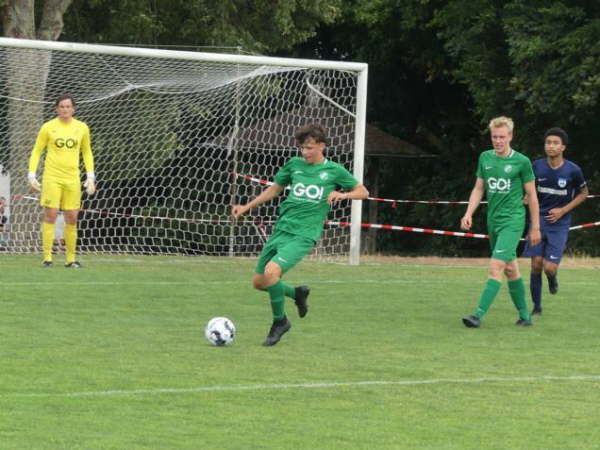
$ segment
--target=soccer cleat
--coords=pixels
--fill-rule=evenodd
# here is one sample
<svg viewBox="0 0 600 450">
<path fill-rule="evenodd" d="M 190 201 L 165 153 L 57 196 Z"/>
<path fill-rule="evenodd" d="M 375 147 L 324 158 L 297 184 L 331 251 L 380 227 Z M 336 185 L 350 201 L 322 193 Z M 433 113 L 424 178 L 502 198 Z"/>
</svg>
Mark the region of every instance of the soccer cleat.
<svg viewBox="0 0 600 450">
<path fill-rule="evenodd" d="M 552 276 L 547 276 L 548 281 L 549 293 L 553 295 L 557 293 L 559 288 L 557 277 L 556 275 Z"/>
<path fill-rule="evenodd" d="M 51 268 L 53 264 L 53 262 L 51 261 L 43 261 L 42 263 L 42 267 L 45 268 Z"/>
<path fill-rule="evenodd" d="M 540 306 L 534 306 L 533 311 L 532 309 L 531 315 L 541 315 L 542 313 L 542 307 Z"/>
<path fill-rule="evenodd" d="M 269 332 L 267 336 L 262 345 L 265 346 L 272 346 L 278 343 L 281 338 L 291 327 L 291 322 L 285 317 L 280 320 L 274 320 Z"/>
<path fill-rule="evenodd" d="M 295 288 L 295 303 L 297 307 L 299 317 L 301 318 L 305 317 L 308 311 L 308 307 L 307 300 L 308 296 L 310 293 L 310 288 L 307 286 L 300 286 Z"/>
<path fill-rule="evenodd" d="M 520 317 L 514 325 L 526 327 L 527 326 L 532 326 L 533 324 L 531 320 L 526 320 L 521 318 Z"/>
<path fill-rule="evenodd" d="M 463 323 L 466 327 L 471 328 L 479 328 L 480 326 L 480 319 L 475 315 L 469 315 L 471 316 L 463 317 L 462 320 Z"/>
<path fill-rule="evenodd" d="M 79 269 L 83 267 L 82 266 L 81 263 L 77 261 L 72 261 L 74 262 L 67 263 L 65 264 L 65 268 Z"/>
</svg>

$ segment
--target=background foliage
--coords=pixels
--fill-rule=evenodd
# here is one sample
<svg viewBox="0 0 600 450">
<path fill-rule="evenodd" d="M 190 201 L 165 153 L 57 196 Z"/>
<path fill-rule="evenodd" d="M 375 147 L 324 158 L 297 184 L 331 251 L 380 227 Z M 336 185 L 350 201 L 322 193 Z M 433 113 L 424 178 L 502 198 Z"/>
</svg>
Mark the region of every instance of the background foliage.
<svg viewBox="0 0 600 450">
<path fill-rule="evenodd" d="M 500 114 L 511 116 L 517 122 L 513 147 L 534 159 L 543 156 L 542 136 L 547 127 L 562 126 L 572 138 L 566 156 L 582 166 L 592 193 L 598 190 L 600 159 L 596 150 L 600 129 L 596 122 L 600 112 L 600 3 L 587 0 L 557 0 L 549 3 L 539 0 L 331 0 L 243 0 L 73 0 L 64 16 L 64 28 L 60 39 L 68 41 L 162 46 L 233 47 L 235 51 L 253 52 L 271 55 L 366 61 L 370 66 L 368 121 L 436 156 L 429 160 L 398 159 L 385 161 L 379 195 L 391 198 L 466 200 L 474 180 L 474 169 L 479 152 L 490 147 L 486 126 L 489 119 Z M 429 254 L 487 254 L 486 242 L 382 232 L 378 237 L 378 251 Z M 396 208 L 383 207 L 377 222 L 455 230 L 464 209 L 457 207 L 400 206 Z M 569 247 L 573 252 L 600 255 L 600 234 L 594 229 L 572 233 Z M 600 215 L 600 201 L 591 199 L 575 211 L 574 223 L 597 221 Z M 474 231 L 484 232 L 483 210 L 479 212 Z"/>
</svg>

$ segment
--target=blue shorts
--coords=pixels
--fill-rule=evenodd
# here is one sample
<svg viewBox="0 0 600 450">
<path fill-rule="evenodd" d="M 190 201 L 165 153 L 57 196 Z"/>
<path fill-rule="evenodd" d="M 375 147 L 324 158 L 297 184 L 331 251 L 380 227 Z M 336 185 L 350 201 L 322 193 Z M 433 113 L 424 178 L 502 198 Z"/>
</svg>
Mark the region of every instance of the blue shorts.
<svg viewBox="0 0 600 450">
<path fill-rule="evenodd" d="M 531 247 L 529 241 L 527 241 L 522 255 L 524 257 L 543 257 L 543 259 L 557 265 L 560 263 L 564 250 L 565 250 L 569 232 L 568 228 L 563 227 L 559 228 L 550 228 L 542 229 L 541 234 L 542 238 L 540 243 L 534 247 Z"/>
</svg>

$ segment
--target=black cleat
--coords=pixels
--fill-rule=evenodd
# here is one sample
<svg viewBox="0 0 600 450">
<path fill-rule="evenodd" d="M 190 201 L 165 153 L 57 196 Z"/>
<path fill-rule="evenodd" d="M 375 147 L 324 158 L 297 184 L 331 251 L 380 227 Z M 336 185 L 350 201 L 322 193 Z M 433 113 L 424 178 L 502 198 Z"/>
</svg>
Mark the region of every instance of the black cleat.
<svg viewBox="0 0 600 450">
<path fill-rule="evenodd" d="M 531 320 L 527 320 L 520 318 L 519 319 L 514 325 L 526 327 L 528 326 L 532 326 L 533 324 Z"/>
<path fill-rule="evenodd" d="M 82 266 L 80 262 L 76 261 L 68 263 L 65 264 L 65 268 L 79 269 L 83 267 Z"/>
<path fill-rule="evenodd" d="M 531 315 L 541 315 L 542 313 L 542 307 L 540 306 L 534 306 L 533 310 L 531 311 Z"/>
<path fill-rule="evenodd" d="M 548 285 L 550 294 L 554 295 L 558 292 L 559 288 L 558 280 L 556 275 L 552 276 L 547 276 L 548 281 Z"/>
<path fill-rule="evenodd" d="M 281 338 L 291 327 L 291 323 L 285 316 L 283 319 L 274 321 L 267 336 L 262 345 L 265 346 L 272 346 L 278 343 Z"/>
<path fill-rule="evenodd" d="M 53 262 L 51 261 L 43 261 L 42 264 L 42 268 L 51 268 L 53 264 Z"/>
<path fill-rule="evenodd" d="M 479 328 L 480 326 L 480 319 L 475 315 L 469 315 L 471 316 L 463 317 L 462 320 L 463 323 L 466 327 L 471 328 Z"/>
<path fill-rule="evenodd" d="M 295 288 L 295 303 L 297 307 L 299 317 L 301 318 L 305 317 L 308 311 L 308 307 L 307 300 L 308 296 L 310 293 L 310 288 L 307 286 L 300 286 Z"/>
</svg>

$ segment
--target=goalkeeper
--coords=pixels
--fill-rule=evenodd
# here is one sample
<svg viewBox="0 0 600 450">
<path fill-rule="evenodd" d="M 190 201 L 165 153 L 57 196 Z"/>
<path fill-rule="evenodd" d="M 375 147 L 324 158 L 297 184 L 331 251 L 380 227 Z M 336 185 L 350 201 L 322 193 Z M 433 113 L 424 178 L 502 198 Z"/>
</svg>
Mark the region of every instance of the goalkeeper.
<svg viewBox="0 0 600 450">
<path fill-rule="evenodd" d="M 307 298 L 310 291 L 308 286 L 292 287 L 281 280 L 282 276 L 310 253 L 319 238 L 331 205 L 344 200 L 359 200 L 368 197 L 368 190 L 355 179 L 349 171 L 339 164 L 325 158 L 324 153 L 328 140 L 324 128 L 316 123 L 299 129 L 294 136 L 300 147 L 302 157 L 293 157 L 276 173 L 273 184 L 253 200 L 243 205 L 234 205 L 232 209 L 233 218 L 238 218 L 254 208 L 277 197 L 286 186 L 290 186 L 289 194 L 280 206 L 278 219 L 274 228 L 274 232 L 266 243 L 259 257 L 253 281 L 253 288 L 269 292 L 273 317 L 273 323 L 263 345 L 274 346 L 291 327 L 291 323 L 286 316 L 284 303 L 286 296 L 295 300 L 299 316 L 304 317 L 308 310 Z"/>
<path fill-rule="evenodd" d="M 63 210 L 65 219 L 64 234 L 66 254 L 65 268 L 80 268 L 81 264 L 76 259 L 77 225 L 81 194 L 80 179 L 80 155 L 82 156 L 87 174 L 84 186 L 88 195 L 93 195 L 95 191 L 94 161 L 91 148 L 89 128 L 85 123 L 74 118 L 75 101 L 71 95 L 65 94 L 58 97 L 55 102 L 55 110 L 57 117 L 43 124 L 39 132 L 29 160 L 28 179 L 32 189 L 41 192 L 40 204 L 44 209 L 42 227 L 43 260 L 42 266 L 47 268 L 52 266 L 52 249 L 55 233 L 55 224 L 59 209 Z M 41 187 L 37 179 L 36 173 L 43 150 L 47 149 Z"/>
</svg>

